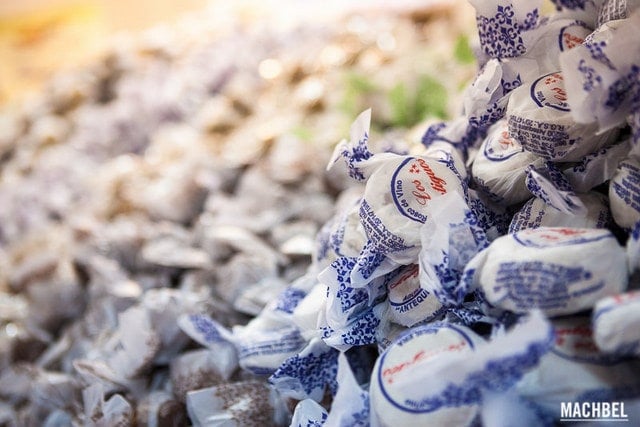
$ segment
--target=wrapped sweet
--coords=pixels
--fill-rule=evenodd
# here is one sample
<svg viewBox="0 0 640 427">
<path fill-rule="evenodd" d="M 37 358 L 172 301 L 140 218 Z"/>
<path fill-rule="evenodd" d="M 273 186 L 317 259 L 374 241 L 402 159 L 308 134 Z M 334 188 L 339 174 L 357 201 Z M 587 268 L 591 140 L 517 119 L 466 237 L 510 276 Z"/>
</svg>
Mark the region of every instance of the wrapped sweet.
<svg viewBox="0 0 640 427">
<path fill-rule="evenodd" d="M 525 150 L 516 139 L 510 136 L 506 120 L 501 120 L 494 125 L 481 145 L 471 167 L 473 182 L 493 200 L 498 203 L 505 205 L 510 205 L 524 201 L 530 198 L 531 194 L 527 189 L 525 181 L 526 176 L 525 171 L 528 166 L 539 160 L 538 156 Z"/>
<path fill-rule="evenodd" d="M 541 76 L 529 84 L 520 87 L 514 90 L 509 99 L 506 113 L 510 135 L 514 138 L 528 151 L 546 159 L 557 161 L 567 162 L 580 160 L 585 155 L 614 142 L 617 137 L 617 129 L 599 134 L 597 124 L 588 124 L 576 123 L 567 100 L 567 93 L 564 83 L 565 78 L 563 72 L 552 72 Z"/>
<path fill-rule="evenodd" d="M 473 284 L 481 288 L 490 303 L 501 308 L 521 313 L 540 308 L 549 317 L 577 313 L 591 307 L 601 298 L 619 293 L 626 289 L 628 281 L 625 250 L 609 230 L 602 229 L 551 227 L 539 227 L 520 231 L 498 238 L 485 250 L 477 255 L 465 268 L 473 275 Z"/>
</svg>

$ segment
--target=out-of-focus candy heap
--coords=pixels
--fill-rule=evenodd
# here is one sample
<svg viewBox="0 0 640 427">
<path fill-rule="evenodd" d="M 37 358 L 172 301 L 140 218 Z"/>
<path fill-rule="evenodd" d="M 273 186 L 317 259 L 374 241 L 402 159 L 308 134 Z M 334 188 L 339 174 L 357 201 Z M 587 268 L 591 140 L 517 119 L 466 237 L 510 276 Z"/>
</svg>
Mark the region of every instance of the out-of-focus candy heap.
<svg viewBox="0 0 640 427">
<path fill-rule="evenodd" d="M 468 46 L 469 27 L 446 5 L 352 13 L 333 20 L 308 21 L 285 30 L 239 21 L 222 32 L 215 21 L 194 17 L 175 27 L 158 27 L 140 36 L 118 38 L 99 64 L 57 76 L 42 95 L 0 116 L 0 426 L 125 425 L 252 425 L 289 424 L 293 407 L 266 380 L 290 356 L 294 356 L 316 337 L 316 307 L 307 303 L 299 326 L 291 323 L 289 310 L 313 288 L 307 274 L 319 229 L 361 189 L 343 172 L 325 173 L 332 149 L 359 111 L 373 104 L 383 146 L 409 147 L 408 130 L 424 118 L 447 118 L 457 110 L 462 86 L 472 78 L 475 68 Z M 324 352 L 322 367 L 337 369 L 337 353 Z M 213 320 L 235 331 L 226 334 L 211 327 Z M 242 328 L 269 303 L 269 308 L 249 325 Z M 315 288 L 319 302 L 326 296 Z"/>
</svg>

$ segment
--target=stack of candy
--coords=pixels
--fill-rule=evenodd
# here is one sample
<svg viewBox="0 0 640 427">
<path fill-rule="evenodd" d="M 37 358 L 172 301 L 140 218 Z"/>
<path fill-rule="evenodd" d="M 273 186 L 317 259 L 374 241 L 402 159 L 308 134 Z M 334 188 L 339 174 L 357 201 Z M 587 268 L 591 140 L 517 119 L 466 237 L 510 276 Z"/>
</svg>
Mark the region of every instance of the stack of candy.
<svg viewBox="0 0 640 427">
<path fill-rule="evenodd" d="M 463 114 L 452 121 L 430 125 L 422 138 L 423 148 L 409 153 L 375 152 L 369 147 L 371 111 L 364 111 L 352 125 L 350 139 L 337 145 L 330 168 L 343 159 L 351 178 L 364 184 L 363 190 L 323 228 L 318 237 L 314 261 L 304 278 L 292 284 L 247 325 L 230 331 L 206 318 L 216 344 L 230 343 L 237 349 L 240 367 L 269 376 L 271 388 L 296 405 L 291 426 L 500 425 L 552 425 L 564 416 L 560 409 L 568 402 L 617 402 L 627 409 L 623 416 L 637 415 L 640 390 L 640 324 L 636 313 L 640 227 L 639 181 L 640 107 L 640 11 L 634 2 L 612 1 L 556 2 L 556 13 L 543 17 L 534 1 L 475 1 L 480 43 L 480 71 L 465 95 Z"/>
</svg>

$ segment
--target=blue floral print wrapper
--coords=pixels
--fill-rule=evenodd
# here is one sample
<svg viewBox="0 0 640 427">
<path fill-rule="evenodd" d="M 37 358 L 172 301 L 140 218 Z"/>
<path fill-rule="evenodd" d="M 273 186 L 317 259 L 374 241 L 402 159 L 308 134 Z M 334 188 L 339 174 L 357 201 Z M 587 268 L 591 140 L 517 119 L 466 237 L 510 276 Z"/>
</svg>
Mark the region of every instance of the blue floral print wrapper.
<svg viewBox="0 0 640 427">
<path fill-rule="evenodd" d="M 606 228 L 612 224 L 612 218 L 608 203 L 608 198 L 604 195 L 595 191 L 593 192 L 577 194 L 577 197 L 586 210 L 583 215 L 578 215 L 561 211 L 546 203 L 543 199 L 537 198 L 533 198 L 526 202 L 513 216 L 509 228 L 509 233 L 514 233 L 527 228 L 550 227 L 602 228 Z"/>
</svg>

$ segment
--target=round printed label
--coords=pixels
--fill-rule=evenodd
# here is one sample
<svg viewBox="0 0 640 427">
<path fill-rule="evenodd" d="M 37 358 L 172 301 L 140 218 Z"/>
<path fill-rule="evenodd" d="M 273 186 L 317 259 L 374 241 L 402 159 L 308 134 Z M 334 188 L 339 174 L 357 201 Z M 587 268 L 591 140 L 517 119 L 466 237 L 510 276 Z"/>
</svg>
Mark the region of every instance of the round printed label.
<svg viewBox="0 0 640 427">
<path fill-rule="evenodd" d="M 563 75 L 559 72 L 554 72 L 538 78 L 531 86 L 531 97 L 539 107 L 547 107 L 566 112 L 570 111 L 569 105 L 567 101 L 567 94 L 564 85 Z"/>
<path fill-rule="evenodd" d="M 555 334 L 555 342 L 551 351 L 559 357 L 577 362 L 605 365 L 615 364 L 624 360 L 623 358 L 617 356 L 601 353 L 594 342 L 590 318 L 589 317 L 569 319 L 554 324 Z"/>
<path fill-rule="evenodd" d="M 506 126 L 505 128 L 492 134 L 484 145 L 483 153 L 486 158 L 493 161 L 504 161 L 524 151 L 521 145 L 511 137 Z"/>
<path fill-rule="evenodd" d="M 395 204 L 399 212 L 406 217 L 418 222 L 425 223 L 427 218 L 424 212 L 426 206 L 433 198 L 447 193 L 447 181 L 439 175 L 437 171 L 433 169 L 434 165 L 423 158 L 409 157 L 402 162 L 395 171 L 392 176 L 391 183 L 391 193 Z"/>
<path fill-rule="evenodd" d="M 418 365 L 422 365 L 431 358 L 444 357 L 448 354 L 460 352 L 474 351 L 474 342 L 463 329 L 455 325 L 440 323 L 436 323 L 413 329 L 388 348 L 381 357 L 377 377 L 379 387 L 386 400 L 394 406 L 404 411 L 415 413 L 423 413 L 432 412 L 439 409 L 442 405 L 437 403 L 438 399 L 422 399 L 414 395 L 412 399 L 406 399 L 402 389 L 393 386 L 398 376 L 405 375 Z"/>
<path fill-rule="evenodd" d="M 560 51 L 569 50 L 583 43 L 585 37 L 591 33 L 591 31 L 584 22 L 578 21 L 564 27 L 560 31 L 558 37 L 558 43 Z"/>
<path fill-rule="evenodd" d="M 542 228 L 535 228 L 522 230 L 512 234 L 514 240 L 524 246 L 530 247 L 541 248 L 582 244 L 593 242 L 608 238 L 613 238 L 613 236 L 608 230 L 604 229 L 571 228 L 557 227 L 544 227 Z"/>
</svg>

